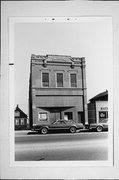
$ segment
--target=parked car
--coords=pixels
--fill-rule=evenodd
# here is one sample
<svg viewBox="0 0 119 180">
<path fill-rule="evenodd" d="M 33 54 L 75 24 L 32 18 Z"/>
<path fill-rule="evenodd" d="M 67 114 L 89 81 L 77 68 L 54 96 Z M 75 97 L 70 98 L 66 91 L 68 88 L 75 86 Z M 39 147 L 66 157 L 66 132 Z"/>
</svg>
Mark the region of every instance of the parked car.
<svg viewBox="0 0 119 180">
<path fill-rule="evenodd" d="M 105 119 L 103 120 L 99 123 L 92 123 L 89 125 L 89 129 L 94 129 L 98 132 L 100 132 L 104 130 L 108 130 L 108 119 Z"/>
<path fill-rule="evenodd" d="M 84 127 L 82 123 L 76 123 L 68 120 L 64 120 L 58 119 L 60 120 L 57 120 L 48 125 L 49 124 L 35 125 L 33 126 L 33 130 L 36 131 L 37 131 L 43 134 L 47 134 L 49 132 L 47 131 L 54 130 L 68 130 L 72 133 L 73 133 L 77 132 L 75 131 L 79 129 L 84 129 Z"/>
</svg>

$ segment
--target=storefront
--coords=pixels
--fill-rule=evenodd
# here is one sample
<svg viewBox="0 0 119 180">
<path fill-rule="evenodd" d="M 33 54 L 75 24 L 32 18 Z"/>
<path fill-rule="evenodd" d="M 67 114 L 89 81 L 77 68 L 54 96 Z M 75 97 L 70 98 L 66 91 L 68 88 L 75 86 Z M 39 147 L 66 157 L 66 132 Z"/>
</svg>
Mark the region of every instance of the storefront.
<svg viewBox="0 0 119 180">
<path fill-rule="evenodd" d="M 88 123 L 87 102 L 86 76 L 85 69 L 86 68 L 85 63 L 85 58 L 78 58 L 68 56 L 60 55 L 48 55 L 44 56 L 38 55 L 32 55 L 31 60 L 30 82 L 29 87 L 29 107 L 30 125 L 36 124 L 40 124 L 43 122 L 50 123 L 58 119 L 64 119 L 71 120 L 75 122 Z"/>
<path fill-rule="evenodd" d="M 102 121 L 103 119 L 107 119 L 108 117 L 108 102 L 106 101 L 96 101 L 96 118 L 97 116 L 96 120 L 97 118 L 97 123 Z"/>
<path fill-rule="evenodd" d="M 98 123 L 102 121 L 103 119 L 107 119 L 108 117 L 108 91 L 106 91 L 104 92 L 99 94 L 92 98 L 88 104 L 88 113 L 89 123 Z"/>
</svg>

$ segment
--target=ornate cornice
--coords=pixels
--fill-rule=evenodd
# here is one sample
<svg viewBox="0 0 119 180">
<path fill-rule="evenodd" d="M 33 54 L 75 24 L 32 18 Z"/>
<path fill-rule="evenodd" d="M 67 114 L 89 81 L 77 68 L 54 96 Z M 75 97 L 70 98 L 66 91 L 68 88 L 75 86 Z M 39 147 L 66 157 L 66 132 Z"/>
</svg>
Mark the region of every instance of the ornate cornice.
<svg viewBox="0 0 119 180">
<path fill-rule="evenodd" d="M 72 69 L 76 66 L 79 65 L 77 66 L 85 65 L 85 58 L 74 57 L 63 55 L 50 55 L 50 54 L 45 56 L 43 55 L 38 55 L 32 54 L 31 56 L 31 60 L 33 64 L 42 64 L 42 65 L 44 68 L 48 66 L 46 65 L 53 64 L 51 65 L 58 64 L 56 65 L 61 64 L 70 65 Z"/>
</svg>

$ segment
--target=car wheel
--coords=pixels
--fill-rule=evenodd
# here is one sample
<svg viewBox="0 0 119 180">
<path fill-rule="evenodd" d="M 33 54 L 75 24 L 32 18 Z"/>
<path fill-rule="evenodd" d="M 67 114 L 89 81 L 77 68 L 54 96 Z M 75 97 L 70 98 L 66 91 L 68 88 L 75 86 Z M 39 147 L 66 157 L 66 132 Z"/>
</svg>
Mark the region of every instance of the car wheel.
<svg viewBox="0 0 119 180">
<path fill-rule="evenodd" d="M 97 126 L 96 130 L 98 131 L 96 132 L 100 132 L 104 129 L 100 126 Z"/>
<path fill-rule="evenodd" d="M 75 133 L 76 132 L 76 128 L 75 127 L 71 127 L 70 130 L 71 133 Z"/>
<path fill-rule="evenodd" d="M 43 134 L 47 134 L 48 133 L 48 129 L 44 127 L 44 128 L 41 129 L 41 133 Z"/>
</svg>

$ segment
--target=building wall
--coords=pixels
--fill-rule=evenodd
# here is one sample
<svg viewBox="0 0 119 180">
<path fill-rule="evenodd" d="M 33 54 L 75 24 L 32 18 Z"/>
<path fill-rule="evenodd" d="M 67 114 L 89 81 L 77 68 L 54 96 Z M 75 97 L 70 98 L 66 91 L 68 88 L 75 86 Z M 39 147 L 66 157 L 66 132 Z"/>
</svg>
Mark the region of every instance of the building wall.
<svg viewBox="0 0 119 180">
<path fill-rule="evenodd" d="M 82 88 L 82 77 L 81 68 L 77 67 L 74 68 L 76 69 L 71 69 L 71 67 L 69 66 L 56 65 L 52 66 L 48 65 L 47 66 L 46 68 L 43 68 L 43 66 L 39 64 L 40 65 L 33 65 L 32 68 L 32 87 L 35 88 L 42 88 L 42 72 L 50 73 L 49 74 L 49 80 L 50 80 L 49 84 L 51 88 L 56 88 L 56 74 L 59 73 L 63 73 L 64 77 L 64 85 L 63 87 L 69 88 L 71 87 L 70 84 L 70 74 L 72 73 L 76 73 L 77 75 L 77 86 L 78 88 Z"/>
<path fill-rule="evenodd" d="M 97 120 L 96 118 L 97 122 L 97 123 L 102 121 L 102 119 L 104 119 L 108 117 L 108 101 L 96 101 L 96 114 Z"/>
<path fill-rule="evenodd" d="M 96 109 L 95 102 L 91 103 L 89 103 L 88 106 L 88 116 L 89 124 L 92 123 L 96 123 Z"/>
<path fill-rule="evenodd" d="M 27 118 L 19 118 L 21 117 L 17 118 L 19 117 L 15 118 L 14 125 L 15 123 L 15 130 L 22 130 L 27 129 Z M 18 120 L 18 124 L 16 123 Z M 23 125 L 22 123 L 23 120 Z"/>
<path fill-rule="evenodd" d="M 71 113 L 72 111 L 73 119 L 70 120 L 74 120 L 72 121 L 80 123 L 85 123 L 83 118 L 81 119 L 82 118 L 78 116 L 81 115 L 82 115 L 83 111 L 81 111 L 76 107 L 72 107 L 74 108 L 61 109 L 61 112 L 60 109 L 55 109 L 53 112 L 53 107 L 51 112 L 50 109 L 46 110 L 45 108 L 33 108 L 33 115 L 34 121 L 33 119 L 33 124 L 43 124 L 45 121 L 45 124 L 49 124 L 50 121 L 50 123 L 57 119 L 64 119 L 65 117 L 65 113 L 69 112 Z M 40 121 L 38 117 L 40 112 L 42 113 L 46 112 L 48 116 L 48 117 L 47 121 L 41 120 Z"/>
<path fill-rule="evenodd" d="M 44 123 L 42 122 L 48 123 L 52 121 L 57 118 L 62 118 L 66 117 L 67 111 L 69 115 L 72 112 L 73 119 L 72 120 L 76 122 L 80 122 L 85 123 L 84 113 L 84 109 L 87 105 L 86 103 L 84 107 L 84 88 L 86 92 L 86 87 L 83 87 L 83 82 L 82 77 L 86 78 L 84 75 L 84 71 L 82 74 L 82 70 L 81 59 L 79 63 L 77 60 L 77 63 L 74 68 L 71 68 L 71 60 L 68 60 L 69 57 L 64 57 L 65 64 L 60 58 L 62 58 L 63 57 L 58 57 L 60 62 L 48 62 L 46 66 L 44 68 L 43 63 L 43 61 L 38 59 L 39 60 L 33 59 L 31 61 L 31 77 L 30 81 L 31 85 L 28 87 L 30 87 L 29 98 L 29 106 L 30 113 L 30 119 L 31 124 L 40 123 Z M 49 87 L 42 87 L 42 73 L 49 73 Z M 70 80 L 70 74 L 74 72 L 77 76 L 77 87 L 71 87 Z M 57 87 L 56 79 L 57 75 L 57 73 L 63 73 L 63 87 Z M 44 121 L 38 119 L 40 111 L 41 113 L 44 112 L 48 115 L 47 121 L 42 120 Z M 56 57 L 55 61 L 57 61 L 57 57 Z M 51 59 L 48 56 L 49 60 Z M 86 93 L 85 94 L 86 97 Z"/>
<path fill-rule="evenodd" d="M 108 101 L 95 101 L 88 104 L 88 115 L 89 123 L 98 123 L 102 121 L 104 119 L 108 117 Z"/>
</svg>

